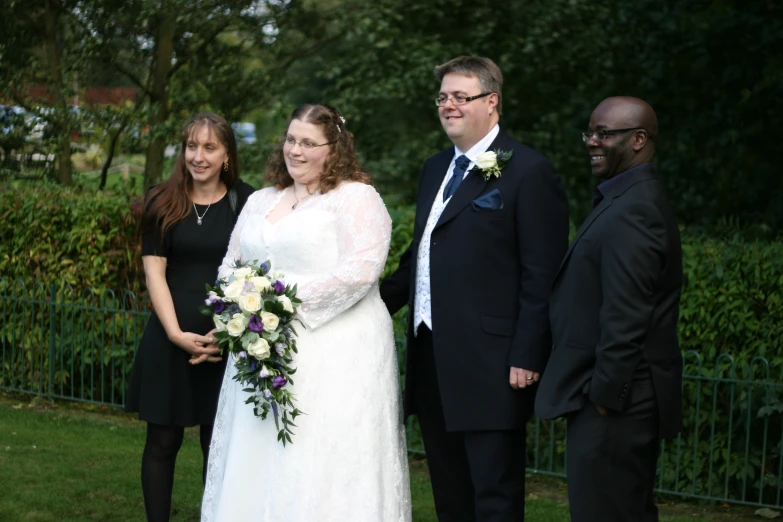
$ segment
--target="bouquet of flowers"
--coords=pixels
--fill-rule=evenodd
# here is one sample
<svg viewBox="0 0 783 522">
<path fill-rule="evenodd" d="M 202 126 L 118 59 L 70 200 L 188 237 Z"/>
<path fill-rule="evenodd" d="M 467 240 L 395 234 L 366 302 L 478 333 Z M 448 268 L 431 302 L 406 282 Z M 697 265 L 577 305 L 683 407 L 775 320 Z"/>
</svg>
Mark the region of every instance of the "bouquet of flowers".
<svg viewBox="0 0 783 522">
<path fill-rule="evenodd" d="M 286 386 L 293 383 L 291 377 L 297 370 L 292 366 L 293 356 L 297 351 L 293 322 L 296 318 L 296 308 L 302 301 L 296 298 L 297 287 L 284 284 L 281 274 L 271 274 L 269 262 L 259 264 L 242 264 L 236 262 L 232 272 L 227 278 L 216 281 L 215 286 L 206 285 L 208 296 L 200 312 L 212 317 L 217 330 L 215 336 L 223 353 L 226 349 L 235 356 L 236 375 L 234 379 L 246 387 L 242 390 L 251 394 L 245 404 L 253 403 L 255 415 L 265 419 L 271 410 L 278 432 L 278 440 L 284 444 L 291 443 L 293 422 L 302 412 L 294 407 L 294 397 Z"/>
</svg>

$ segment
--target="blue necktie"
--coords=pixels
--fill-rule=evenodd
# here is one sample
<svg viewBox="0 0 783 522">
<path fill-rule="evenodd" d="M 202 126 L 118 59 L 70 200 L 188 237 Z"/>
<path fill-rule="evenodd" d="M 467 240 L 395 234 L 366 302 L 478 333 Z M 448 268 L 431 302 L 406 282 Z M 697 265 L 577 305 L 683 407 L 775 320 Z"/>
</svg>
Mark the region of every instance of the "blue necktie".
<svg viewBox="0 0 783 522">
<path fill-rule="evenodd" d="M 466 170 L 470 163 L 470 160 L 465 155 L 461 155 L 455 160 L 455 164 L 452 175 L 445 188 L 443 194 L 443 201 L 445 201 L 454 194 L 462 181 Z"/>
</svg>

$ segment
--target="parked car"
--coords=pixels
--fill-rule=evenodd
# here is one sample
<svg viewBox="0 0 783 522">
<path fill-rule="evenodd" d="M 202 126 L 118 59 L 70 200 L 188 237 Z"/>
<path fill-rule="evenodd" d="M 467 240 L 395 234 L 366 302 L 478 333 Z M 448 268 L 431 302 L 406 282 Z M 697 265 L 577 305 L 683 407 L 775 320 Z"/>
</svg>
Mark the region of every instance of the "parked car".
<svg viewBox="0 0 783 522">
<path fill-rule="evenodd" d="M 250 122 L 236 122 L 231 124 L 231 126 L 234 131 L 238 146 L 245 144 L 253 144 L 257 142 L 256 131 L 256 125 Z"/>
</svg>

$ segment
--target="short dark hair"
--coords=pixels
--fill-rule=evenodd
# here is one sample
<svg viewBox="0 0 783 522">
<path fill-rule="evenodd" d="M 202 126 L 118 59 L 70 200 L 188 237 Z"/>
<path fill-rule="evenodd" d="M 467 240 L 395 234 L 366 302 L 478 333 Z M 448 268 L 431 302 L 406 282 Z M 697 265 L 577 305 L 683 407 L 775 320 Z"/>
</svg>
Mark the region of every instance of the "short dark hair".
<svg viewBox="0 0 783 522">
<path fill-rule="evenodd" d="M 503 77 L 500 68 L 490 59 L 485 57 L 469 56 L 460 56 L 435 67 L 434 73 L 437 80 L 441 82 L 445 75 L 451 73 L 460 74 L 465 76 L 478 77 L 483 92 L 492 92 L 497 93 L 498 97 L 497 111 L 500 116 L 502 113 L 502 91 Z"/>
</svg>

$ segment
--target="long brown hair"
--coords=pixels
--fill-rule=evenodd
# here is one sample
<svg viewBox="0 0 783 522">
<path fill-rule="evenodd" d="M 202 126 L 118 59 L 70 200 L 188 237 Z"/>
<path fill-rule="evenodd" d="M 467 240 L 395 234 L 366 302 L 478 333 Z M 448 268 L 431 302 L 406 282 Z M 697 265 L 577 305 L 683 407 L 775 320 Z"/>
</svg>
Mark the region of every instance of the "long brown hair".
<svg viewBox="0 0 783 522">
<path fill-rule="evenodd" d="M 346 127 L 344 119 L 336 109 L 328 105 L 318 104 L 305 104 L 296 108 L 290 116 L 289 121 L 297 120 L 315 125 L 320 126 L 330 147 L 319 182 L 319 188 L 322 194 L 334 188 L 342 181 L 356 181 L 371 185 L 371 179 L 369 175 L 362 171 L 354 147 L 353 135 Z M 288 172 L 285 163 L 283 149 L 284 140 L 281 140 L 279 145 L 269 158 L 265 173 L 266 181 L 280 189 L 293 185 L 293 179 Z"/>
<path fill-rule="evenodd" d="M 169 179 L 149 189 L 145 197 L 145 211 L 141 223 L 141 233 L 149 233 L 156 227 L 160 227 L 160 232 L 163 236 L 171 226 L 189 216 L 192 211 L 190 195 L 193 184 L 193 179 L 187 168 L 185 157 L 188 142 L 195 132 L 206 126 L 217 138 L 226 149 L 228 156 L 228 169 L 220 167 L 220 178 L 228 189 L 239 179 L 237 145 L 232 128 L 222 116 L 209 112 L 202 112 L 192 117 L 182 128 L 180 149 L 171 175 Z"/>
</svg>

